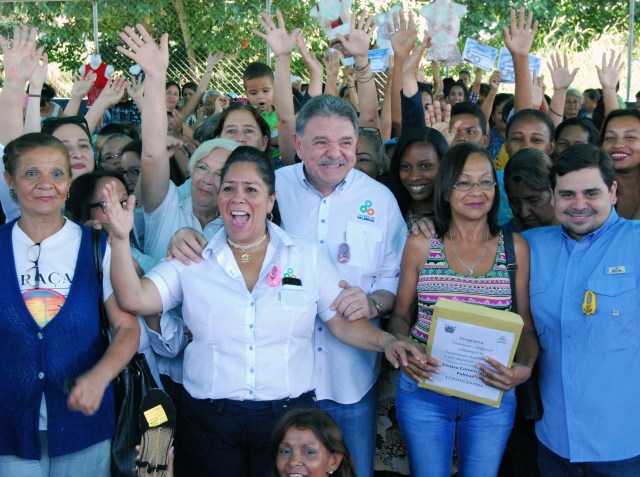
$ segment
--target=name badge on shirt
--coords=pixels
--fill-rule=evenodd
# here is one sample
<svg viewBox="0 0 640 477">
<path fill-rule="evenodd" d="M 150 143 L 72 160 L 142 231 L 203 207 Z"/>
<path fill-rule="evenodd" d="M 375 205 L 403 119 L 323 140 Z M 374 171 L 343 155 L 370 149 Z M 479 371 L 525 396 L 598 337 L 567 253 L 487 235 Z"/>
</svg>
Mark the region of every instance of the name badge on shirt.
<svg viewBox="0 0 640 477">
<path fill-rule="evenodd" d="M 354 222 L 347 222 L 347 234 L 357 237 L 369 240 L 375 242 L 382 242 L 383 238 L 382 230 L 371 226 Z"/>
<path fill-rule="evenodd" d="M 617 266 L 609 267 L 607 273 L 608 274 L 612 275 L 613 274 L 625 274 L 626 272 L 625 266 L 621 265 L 622 266 Z"/>
<path fill-rule="evenodd" d="M 282 288 L 280 292 L 280 299 L 283 305 L 290 307 L 298 307 L 296 308 L 304 307 L 306 303 L 306 294 L 300 285 L 292 285 L 283 283 Z"/>
</svg>

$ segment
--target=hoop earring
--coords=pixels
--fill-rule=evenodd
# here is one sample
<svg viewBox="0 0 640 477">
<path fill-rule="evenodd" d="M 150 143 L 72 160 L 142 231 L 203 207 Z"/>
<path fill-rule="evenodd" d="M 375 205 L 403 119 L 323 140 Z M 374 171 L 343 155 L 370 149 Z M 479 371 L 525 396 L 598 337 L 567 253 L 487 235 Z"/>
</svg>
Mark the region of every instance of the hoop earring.
<svg viewBox="0 0 640 477">
<path fill-rule="evenodd" d="M 268 221 L 272 221 L 273 219 L 273 214 L 272 212 L 268 212 L 267 215 L 267 219 Z"/>
<path fill-rule="evenodd" d="M 17 193 L 16 195 L 15 189 L 11 188 L 9 190 L 9 194 L 12 199 L 16 199 L 17 197 Z"/>
</svg>

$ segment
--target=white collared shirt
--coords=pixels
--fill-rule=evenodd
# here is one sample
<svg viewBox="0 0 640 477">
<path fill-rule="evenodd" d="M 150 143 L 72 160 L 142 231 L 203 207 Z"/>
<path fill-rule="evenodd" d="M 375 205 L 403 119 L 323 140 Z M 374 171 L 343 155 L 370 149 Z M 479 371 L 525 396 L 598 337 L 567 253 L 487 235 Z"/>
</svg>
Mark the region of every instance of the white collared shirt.
<svg viewBox="0 0 640 477">
<path fill-rule="evenodd" d="M 301 163 L 276 170 L 276 194 L 282 218 L 282 226 L 287 232 L 313 240 L 326 250 L 342 278 L 352 286 L 358 286 L 368 294 L 378 290 L 387 290 L 395 294 L 397 290 L 401 257 L 405 241 L 406 227 L 395 198 L 388 188 L 353 168 L 329 196 L 324 197 L 305 179 L 303 165 Z M 375 383 L 379 369 L 378 353 L 356 349 L 339 341 L 322 323 L 317 322 L 315 336 L 316 394 L 319 399 L 330 399 L 347 405 L 359 401 Z M 338 263 L 338 248 L 345 241 L 349 246 L 350 257 L 347 263 Z"/>
<path fill-rule="evenodd" d="M 194 338 L 184 352 L 184 387 L 196 399 L 272 400 L 298 396 L 315 388 L 314 375 L 313 331 L 316 315 L 326 322 L 336 314 L 329 307 L 340 291 L 338 272 L 320 247 L 305 239 L 291 237 L 275 225 L 269 223 L 270 240 L 258 281 L 251 293 L 247 290 L 243 276 L 226 241 L 227 237 L 224 227 L 215 235 L 203 252 L 202 263 L 185 266 L 176 261 L 162 263 L 147 275 L 159 290 L 165 312 L 182 303 L 183 317 Z M 281 272 L 276 287 L 269 284 L 268 275 L 276 265 Z M 300 279 L 302 285 L 281 285 L 285 275 Z"/>
<path fill-rule="evenodd" d="M 189 227 L 201 232 L 209 241 L 222 227 L 222 221 L 217 219 L 207 224 L 203 229 L 193 211 L 192 201 L 191 197 L 180 200 L 178 188 L 171 182 L 166 196 L 157 209 L 150 213 L 144 212 L 144 228 L 145 232 L 144 253 L 160 260 L 166 257 L 169 243 L 171 238 L 180 228 Z"/>
</svg>

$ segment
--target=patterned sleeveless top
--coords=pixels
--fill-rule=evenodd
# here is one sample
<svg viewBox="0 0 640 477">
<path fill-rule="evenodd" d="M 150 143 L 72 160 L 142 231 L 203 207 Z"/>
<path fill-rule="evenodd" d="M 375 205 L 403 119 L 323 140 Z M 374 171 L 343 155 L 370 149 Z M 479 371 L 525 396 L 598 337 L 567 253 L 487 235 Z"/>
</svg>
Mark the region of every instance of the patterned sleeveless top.
<svg viewBox="0 0 640 477">
<path fill-rule="evenodd" d="M 466 303 L 477 304 L 500 310 L 509 310 L 511 306 L 511 290 L 504 244 L 503 232 L 500 230 L 498 248 L 493 267 L 486 275 L 471 277 L 454 272 L 449 266 L 445 254 L 443 241 L 435 235 L 430 240 L 430 251 L 425 263 L 419 275 L 417 287 L 418 313 L 418 318 L 411 331 L 411 337 L 426 344 L 430 330 L 433 309 L 437 301 L 441 298 L 445 298 Z"/>
</svg>

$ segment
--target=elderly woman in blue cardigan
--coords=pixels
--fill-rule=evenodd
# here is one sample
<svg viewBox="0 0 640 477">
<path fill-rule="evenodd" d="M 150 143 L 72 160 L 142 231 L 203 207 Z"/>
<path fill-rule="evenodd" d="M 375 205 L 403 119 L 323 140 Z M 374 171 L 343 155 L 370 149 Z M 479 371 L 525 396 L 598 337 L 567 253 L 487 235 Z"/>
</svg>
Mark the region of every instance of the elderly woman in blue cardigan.
<svg viewBox="0 0 640 477">
<path fill-rule="evenodd" d="M 31 133 L 11 141 L 4 150 L 5 178 L 12 196 L 20 206 L 20 218 L 0 227 L 0 275 L 4 278 L 0 291 L 0 430 L 0 477 L 26 477 L 90 475 L 109 477 L 110 442 L 115 429 L 113 388 L 110 383 L 124 367 L 138 349 L 139 327 L 134 317 L 119 308 L 112 293 L 109 278 L 110 251 L 102 238 L 104 281 L 101 289 L 94 266 L 91 230 L 65 219 L 61 214 L 71 181 L 70 155 L 63 143 L 49 134 Z M 102 296 L 104 300 L 111 337 L 111 343 L 100 332 L 99 301 Z"/>
</svg>

